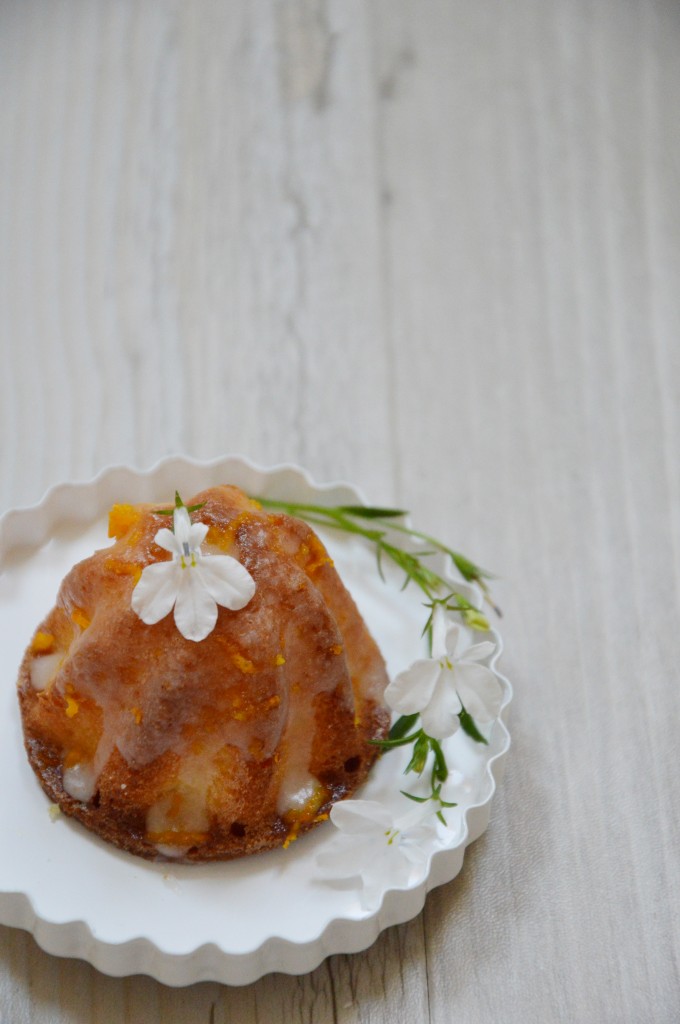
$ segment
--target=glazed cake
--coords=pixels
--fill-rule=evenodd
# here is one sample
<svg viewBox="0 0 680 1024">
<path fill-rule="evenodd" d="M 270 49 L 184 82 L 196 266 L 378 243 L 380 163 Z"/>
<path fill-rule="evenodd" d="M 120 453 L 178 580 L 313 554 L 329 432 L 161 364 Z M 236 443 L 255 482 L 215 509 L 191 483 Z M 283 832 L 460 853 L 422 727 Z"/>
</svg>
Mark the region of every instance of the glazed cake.
<svg viewBox="0 0 680 1024">
<path fill-rule="evenodd" d="M 222 486 L 199 493 L 187 503 L 203 540 L 196 556 L 203 571 L 232 560 L 248 593 L 228 607 L 215 607 L 214 622 L 205 636 L 187 638 L 178 627 L 179 602 L 172 616 L 161 583 L 152 613 L 141 599 L 146 584 L 176 563 L 178 579 L 196 563 L 172 554 L 171 522 L 160 505 L 114 506 L 109 519 L 113 544 L 76 565 L 63 580 L 55 606 L 38 627 L 21 664 L 18 685 L 26 751 L 45 793 L 67 814 L 119 848 L 146 858 L 192 862 L 233 858 L 287 844 L 326 817 L 333 803 L 352 794 L 365 779 L 378 750 L 370 741 L 385 737 L 390 719 L 381 697 L 388 681 L 382 657 L 318 537 L 305 523 L 282 514 L 268 514 L 235 487 Z"/>
</svg>

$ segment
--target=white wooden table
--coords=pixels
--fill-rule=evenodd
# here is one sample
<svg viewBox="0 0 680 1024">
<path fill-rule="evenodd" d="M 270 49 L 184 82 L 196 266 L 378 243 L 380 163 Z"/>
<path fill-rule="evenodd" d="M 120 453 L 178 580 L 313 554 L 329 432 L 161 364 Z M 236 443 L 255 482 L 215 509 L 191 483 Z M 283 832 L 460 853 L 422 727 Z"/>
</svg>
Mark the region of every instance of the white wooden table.
<svg viewBox="0 0 680 1024">
<path fill-rule="evenodd" d="M 350 478 L 376 502 L 406 506 L 418 522 L 497 571 L 507 653 L 502 664 L 517 688 L 511 719 L 514 744 L 487 834 L 469 850 L 460 877 L 431 895 L 420 918 L 384 933 L 366 954 L 333 957 L 307 977 L 271 976 L 240 990 L 205 983 L 175 992 L 145 977 L 111 980 L 84 963 L 47 956 L 26 933 L 0 928 L 0 1020 L 5 1024 L 326 1022 L 673 1022 L 680 1015 L 680 851 L 678 782 L 680 543 L 680 8 L 674 0 L 212 0 L 4 0 L 0 5 L 0 510 L 37 500 L 52 482 L 90 476 L 110 462 L 147 466 L 170 451 L 208 457 L 236 450 L 266 464 L 300 461 L 319 479 Z"/>
</svg>

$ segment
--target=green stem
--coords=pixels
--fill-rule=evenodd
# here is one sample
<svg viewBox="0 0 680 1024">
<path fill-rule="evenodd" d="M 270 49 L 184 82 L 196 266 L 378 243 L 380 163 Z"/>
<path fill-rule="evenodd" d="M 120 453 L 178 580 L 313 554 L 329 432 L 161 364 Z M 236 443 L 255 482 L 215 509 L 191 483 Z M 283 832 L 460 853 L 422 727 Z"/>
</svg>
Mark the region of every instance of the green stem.
<svg viewBox="0 0 680 1024">
<path fill-rule="evenodd" d="M 451 584 L 421 562 L 421 558 L 434 552 L 408 552 L 391 544 L 385 539 L 389 530 L 424 542 L 434 547 L 435 551 L 449 556 L 464 579 L 480 586 L 485 599 L 500 617 L 501 611 L 492 601 L 486 580 L 493 578 L 492 574 L 478 566 L 466 557 L 424 532 L 393 520 L 407 514 L 402 510 L 355 506 L 325 506 L 308 503 L 289 502 L 268 498 L 256 498 L 264 508 L 279 509 L 293 515 L 299 515 L 311 523 L 338 529 L 361 536 L 376 544 L 379 570 L 381 554 L 385 554 L 406 573 L 405 585 L 412 579 L 429 598 L 433 598 L 433 592 Z M 358 518 L 381 524 L 384 529 L 378 530 L 363 527 L 354 521 Z"/>
<path fill-rule="evenodd" d="M 286 502 L 273 499 L 255 498 L 263 507 L 282 510 L 291 515 L 300 515 L 309 523 L 339 530 L 360 536 L 375 544 L 379 571 L 382 575 L 380 561 L 383 553 L 405 573 L 405 587 L 410 580 L 414 581 L 429 599 L 433 599 L 433 592 L 448 584 L 445 580 L 431 569 L 421 563 L 419 553 L 406 551 L 387 542 L 385 529 L 372 529 L 362 526 L 348 517 L 356 513 L 347 511 L 342 507 L 327 507 L 310 504 Z M 391 528 L 391 524 L 385 524 L 387 528 Z"/>
</svg>

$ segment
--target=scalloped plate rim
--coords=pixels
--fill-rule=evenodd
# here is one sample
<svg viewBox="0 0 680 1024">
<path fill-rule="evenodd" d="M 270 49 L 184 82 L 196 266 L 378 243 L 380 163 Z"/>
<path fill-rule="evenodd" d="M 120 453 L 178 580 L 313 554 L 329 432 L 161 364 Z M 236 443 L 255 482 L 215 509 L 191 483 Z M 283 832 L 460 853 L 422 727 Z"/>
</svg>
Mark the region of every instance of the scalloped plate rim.
<svg viewBox="0 0 680 1024">
<path fill-rule="evenodd" d="M 466 847 L 485 832 L 490 818 L 490 806 L 499 784 L 511 739 L 504 721 L 513 695 L 511 683 L 496 667 L 503 650 L 502 638 L 494 628 L 490 631 L 497 645 L 490 664 L 506 691 L 497 726 L 503 730 L 503 746 L 484 764 L 491 788 L 484 800 L 465 808 L 462 836 L 455 845 L 431 851 L 423 879 L 412 887 L 385 889 L 378 907 L 359 918 L 339 915 L 329 920 L 317 936 L 299 943 L 274 933 L 252 948 L 237 952 L 226 950 L 212 939 L 184 953 L 163 949 L 158 942 L 140 933 L 115 943 L 96 937 L 89 923 L 81 919 L 53 920 L 37 906 L 34 894 L 0 890 L 0 922 L 29 931 L 41 947 L 53 955 L 84 959 L 102 972 L 117 978 L 142 973 L 175 988 L 201 981 L 216 981 L 231 985 L 247 985 L 272 972 L 300 975 L 313 970 L 329 955 L 361 951 L 371 945 L 385 928 L 411 920 L 422 910 L 428 891 L 454 879 L 462 868 Z M 344 489 L 366 504 L 366 497 L 360 488 L 344 479 L 320 483 L 303 466 L 290 462 L 266 466 L 237 453 L 202 460 L 177 453 L 161 457 L 147 469 L 121 463 L 106 465 L 91 479 L 61 481 L 51 485 L 37 502 L 8 509 L 0 517 L 0 558 L 4 554 L 7 526 L 14 516 L 37 515 L 46 510 L 60 492 L 96 489 L 113 474 L 130 473 L 139 480 L 151 479 L 173 463 L 181 463 L 198 470 L 215 471 L 221 466 L 239 464 L 248 471 L 270 478 L 287 472 L 302 479 L 307 486 L 321 495 Z M 50 521 L 68 521 L 68 516 L 56 508 Z"/>
</svg>

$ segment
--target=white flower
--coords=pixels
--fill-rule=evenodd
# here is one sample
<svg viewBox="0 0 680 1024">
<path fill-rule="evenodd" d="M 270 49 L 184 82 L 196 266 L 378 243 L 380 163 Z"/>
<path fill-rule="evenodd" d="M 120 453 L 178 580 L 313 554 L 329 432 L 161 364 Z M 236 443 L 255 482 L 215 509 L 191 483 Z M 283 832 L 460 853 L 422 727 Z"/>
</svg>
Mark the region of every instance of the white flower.
<svg viewBox="0 0 680 1024">
<path fill-rule="evenodd" d="M 397 675 L 385 690 L 385 701 L 394 710 L 403 715 L 419 713 L 423 729 L 428 735 L 440 740 L 452 735 L 460 726 L 459 714 L 464 707 L 476 723 L 489 723 L 498 716 L 502 700 L 502 689 L 499 681 L 492 671 L 478 663 L 494 651 L 495 645 L 487 641 L 470 646 L 460 652 L 462 637 L 461 628 L 456 623 L 447 623 L 444 611 L 438 606 L 434 611 L 432 657 L 416 661 L 411 667 Z"/>
<path fill-rule="evenodd" d="M 397 817 L 381 803 L 368 800 L 345 800 L 334 805 L 329 816 L 340 833 L 331 848 L 317 856 L 317 864 L 326 879 L 341 879 L 359 876 L 363 883 L 363 899 L 366 904 L 374 902 L 388 888 L 404 888 L 409 884 L 414 868 L 419 869 L 418 874 L 424 875 L 433 840 L 437 837 L 436 822 L 429 807 L 419 806 L 404 815 Z"/>
<path fill-rule="evenodd" d="M 212 631 L 217 620 L 217 604 L 234 611 L 243 608 L 251 599 L 257 586 L 248 571 L 235 559 L 227 555 L 204 556 L 199 549 L 208 531 L 208 526 L 201 523 L 192 524 L 187 508 L 182 505 L 173 511 L 174 532 L 164 527 L 155 536 L 155 543 L 173 555 L 172 559 L 151 564 L 145 567 L 132 595 L 132 608 L 146 624 L 153 625 L 168 615 L 174 605 L 174 616 L 177 627 L 186 639 L 200 642 Z"/>
</svg>

